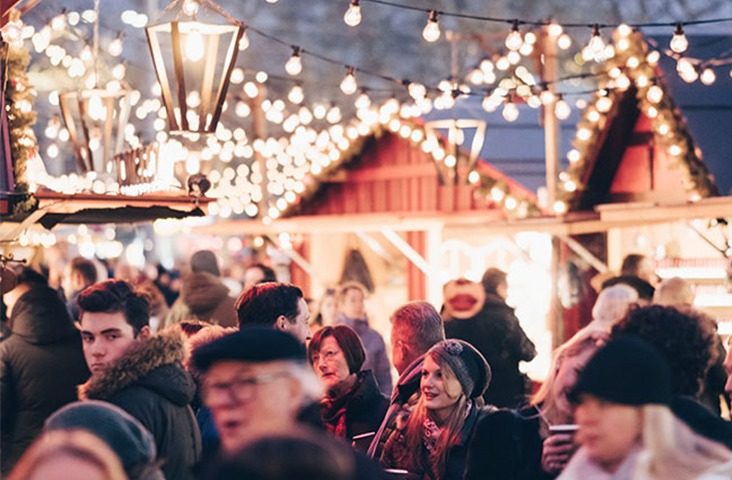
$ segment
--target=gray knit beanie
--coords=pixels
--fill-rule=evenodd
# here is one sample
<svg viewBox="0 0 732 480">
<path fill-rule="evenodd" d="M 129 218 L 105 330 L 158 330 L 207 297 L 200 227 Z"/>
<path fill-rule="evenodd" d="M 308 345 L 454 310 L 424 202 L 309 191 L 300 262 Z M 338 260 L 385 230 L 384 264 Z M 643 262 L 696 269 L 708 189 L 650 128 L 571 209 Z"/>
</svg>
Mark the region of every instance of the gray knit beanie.
<svg viewBox="0 0 732 480">
<path fill-rule="evenodd" d="M 435 357 L 449 366 L 460 383 L 465 394 L 470 399 L 474 399 L 483 395 L 491 380 L 491 368 L 481 353 L 469 343 L 459 339 L 448 339 L 437 343 L 426 353 Z"/>
</svg>

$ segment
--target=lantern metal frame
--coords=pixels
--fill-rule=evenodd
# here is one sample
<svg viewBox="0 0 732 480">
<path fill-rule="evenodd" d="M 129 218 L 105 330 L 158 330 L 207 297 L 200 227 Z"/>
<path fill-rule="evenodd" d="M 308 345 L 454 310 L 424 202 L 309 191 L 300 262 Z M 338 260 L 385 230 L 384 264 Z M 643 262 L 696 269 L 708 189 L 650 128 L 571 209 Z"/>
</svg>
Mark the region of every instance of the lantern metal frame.
<svg viewBox="0 0 732 480">
<path fill-rule="evenodd" d="M 130 96 L 128 90 L 111 91 L 98 88 L 85 90 L 64 92 L 59 95 L 59 105 L 62 117 L 74 150 L 80 172 L 85 173 L 92 171 L 103 172 L 113 175 L 115 168 L 113 160 L 115 155 L 123 151 L 125 135 L 125 128 L 128 122 L 131 108 Z M 102 152 L 101 164 L 95 165 L 94 147 L 92 149 L 93 135 L 98 128 L 101 134 L 99 139 Z M 93 113 L 90 104 L 95 98 L 99 99 L 104 110 L 103 118 L 93 118 Z"/>
<path fill-rule="evenodd" d="M 165 107 L 170 132 L 214 133 L 220 120 L 231 75 L 237 60 L 239 43 L 245 31 L 245 26 L 210 0 L 174 0 L 165 10 L 161 18 L 156 23 L 144 27 L 155 71 L 161 90 L 162 101 Z M 201 58 L 194 60 L 185 57 L 183 42 L 188 40 L 187 35 L 197 34 L 203 42 Z M 188 105 L 188 95 L 197 90 L 196 86 L 200 87 L 200 103 L 197 107 Z M 189 118 L 189 111 L 198 115 L 198 126 Z M 226 52 L 221 62 L 219 62 L 221 47 L 226 48 Z M 217 20 L 217 24 L 203 21 L 204 17 Z M 171 51 L 164 55 L 164 45 L 168 45 Z M 217 69 L 221 70 L 217 81 Z"/>
</svg>

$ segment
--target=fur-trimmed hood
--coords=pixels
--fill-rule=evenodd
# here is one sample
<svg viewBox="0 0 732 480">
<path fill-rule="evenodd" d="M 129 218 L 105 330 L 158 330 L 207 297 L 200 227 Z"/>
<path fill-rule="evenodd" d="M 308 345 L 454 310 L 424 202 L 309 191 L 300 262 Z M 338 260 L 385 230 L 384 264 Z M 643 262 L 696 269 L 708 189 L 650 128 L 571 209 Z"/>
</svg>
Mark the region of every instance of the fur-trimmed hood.
<svg viewBox="0 0 732 480">
<path fill-rule="evenodd" d="M 169 329 L 134 345 L 117 361 L 99 376 L 94 376 L 87 382 L 79 387 L 79 398 L 83 400 L 88 399 L 107 400 L 122 389 L 132 386 L 139 386 L 152 390 L 176 404 L 185 405 L 191 402 L 195 393 L 195 385 L 189 373 L 183 369 L 182 364 L 186 354 L 185 343 L 181 332 L 177 329 Z"/>
</svg>

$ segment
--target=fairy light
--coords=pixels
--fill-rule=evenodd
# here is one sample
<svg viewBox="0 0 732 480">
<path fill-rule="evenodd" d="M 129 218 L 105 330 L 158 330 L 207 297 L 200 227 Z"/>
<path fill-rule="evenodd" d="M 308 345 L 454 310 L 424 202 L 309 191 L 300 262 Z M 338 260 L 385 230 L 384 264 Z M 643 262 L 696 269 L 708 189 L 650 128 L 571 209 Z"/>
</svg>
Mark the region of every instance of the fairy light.
<svg viewBox="0 0 732 480">
<path fill-rule="evenodd" d="M 292 104 L 300 105 L 304 100 L 304 92 L 302 86 L 295 84 L 290 90 L 288 94 L 288 99 Z"/>
<path fill-rule="evenodd" d="M 674 33 L 670 41 L 669 46 L 672 51 L 680 54 L 685 52 L 688 48 L 688 40 L 684 32 L 683 26 L 681 23 L 677 23 Z"/>
<path fill-rule="evenodd" d="M 649 87 L 645 97 L 652 103 L 656 104 L 662 101 L 663 95 L 663 89 L 655 84 Z"/>
<path fill-rule="evenodd" d="M 712 68 L 706 66 L 703 70 L 699 78 L 701 82 L 705 85 L 712 85 L 716 80 L 716 74 Z"/>
<path fill-rule="evenodd" d="M 424 28 L 422 34 L 424 40 L 431 43 L 436 42 L 440 38 L 441 34 L 438 21 L 438 14 L 436 10 L 430 10 L 427 23 Z"/>
<path fill-rule="evenodd" d="M 359 0 L 351 0 L 350 5 L 344 15 L 344 21 L 348 26 L 353 27 L 357 26 L 361 23 L 362 19 L 360 4 Z"/>
<path fill-rule="evenodd" d="M 250 43 L 247 32 L 246 28 L 245 28 L 239 41 L 238 46 L 239 51 L 243 51 L 247 49 L 250 45 Z"/>
<path fill-rule="evenodd" d="M 303 66 L 299 47 L 293 47 L 293 52 L 291 56 L 288 60 L 285 65 L 285 69 L 288 74 L 292 76 L 298 75 L 302 72 Z"/>
<path fill-rule="evenodd" d="M 513 122 L 517 120 L 519 116 L 519 111 L 517 105 L 512 101 L 510 100 L 506 102 L 502 111 L 502 115 L 505 120 L 509 122 Z"/>
<path fill-rule="evenodd" d="M 523 43 L 523 39 L 521 34 L 519 30 L 519 24 L 516 19 L 513 23 L 512 30 L 508 35 L 505 40 L 505 45 L 509 50 L 514 51 L 519 50 Z"/>
<path fill-rule="evenodd" d="M 352 95 L 358 90 L 358 86 L 356 81 L 354 71 L 354 67 L 347 67 L 347 72 L 340 84 L 340 88 L 343 93 L 347 95 Z"/>
<path fill-rule="evenodd" d="M 572 43 L 572 38 L 565 32 L 560 35 L 557 40 L 557 46 L 562 50 L 567 50 L 571 47 Z"/>
<path fill-rule="evenodd" d="M 589 50 L 593 55 L 595 60 L 600 59 L 605 49 L 605 44 L 602 38 L 600 31 L 599 25 L 595 24 L 593 27 L 592 34 L 591 38 L 587 46 Z"/>
<path fill-rule="evenodd" d="M 562 95 L 559 95 L 554 107 L 554 112 L 556 117 L 560 120 L 566 120 L 571 114 L 571 108 L 567 102 L 563 99 Z"/>
<path fill-rule="evenodd" d="M 563 28 L 560 24 L 555 21 L 552 21 L 547 27 L 547 32 L 552 38 L 557 39 L 563 34 Z"/>
<path fill-rule="evenodd" d="M 371 106 L 371 101 L 366 91 L 362 91 L 356 99 L 353 106 L 360 110 L 367 109 Z"/>
</svg>

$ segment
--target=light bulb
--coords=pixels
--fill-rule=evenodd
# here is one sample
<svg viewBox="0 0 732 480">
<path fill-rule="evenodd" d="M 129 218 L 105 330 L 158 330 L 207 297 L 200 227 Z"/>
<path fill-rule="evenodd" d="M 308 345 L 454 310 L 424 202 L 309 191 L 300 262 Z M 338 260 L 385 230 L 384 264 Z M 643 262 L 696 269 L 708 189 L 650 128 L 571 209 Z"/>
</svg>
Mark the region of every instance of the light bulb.
<svg viewBox="0 0 732 480">
<path fill-rule="evenodd" d="M 415 100 L 419 100 L 425 97 L 427 92 L 425 86 L 419 83 L 414 82 L 410 82 L 408 88 L 409 95 Z"/>
<path fill-rule="evenodd" d="M 250 44 L 246 30 L 244 30 L 241 37 L 239 41 L 238 48 L 240 51 L 244 51 L 248 48 Z"/>
<path fill-rule="evenodd" d="M 548 105 L 555 101 L 555 97 L 554 93 L 547 89 L 543 89 L 540 94 L 539 97 L 543 105 Z"/>
<path fill-rule="evenodd" d="M 200 61 L 204 56 L 204 39 L 202 34 L 197 29 L 193 29 L 187 34 L 186 38 L 185 49 L 184 49 L 186 58 L 194 62 Z"/>
<path fill-rule="evenodd" d="M 364 90 L 357 98 L 354 104 L 357 109 L 366 109 L 370 107 L 371 103 L 371 101 L 368 95 Z"/>
<path fill-rule="evenodd" d="M 101 96 L 95 95 L 89 98 L 88 106 L 89 116 L 94 120 L 98 121 L 102 121 L 106 118 L 107 114 L 107 110 L 102 101 Z"/>
<path fill-rule="evenodd" d="M 194 16 L 198 13 L 199 5 L 198 1 L 194 0 L 185 0 L 183 3 L 182 10 L 185 15 L 190 16 Z"/>
<path fill-rule="evenodd" d="M 344 15 L 344 22 L 349 26 L 354 27 L 360 24 L 362 20 L 362 16 L 360 7 L 359 0 L 352 0 L 349 7 Z"/>
<path fill-rule="evenodd" d="M 596 59 L 602 54 L 605 48 L 605 44 L 602 39 L 598 25 L 595 25 L 593 28 L 592 36 L 588 44 L 589 49 L 595 56 Z"/>
<path fill-rule="evenodd" d="M 509 122 L 514 122 L 519 117 L 519 112 L 518 108 L 512 101 L 508 101 L 504 106 L 502 111 L 502 115 L 505 120 Z"/>
<path fill-rule="evenodd" d="M 555 115 L 558 119 L 563 120 L 567 119 L 571 113 L 571 108 L 567 102 L 560 96 L 558 101 L 556 102 L 554 110 Z"/>
<path fill-rule="evenodd" d="M 352 95 L 356 92 L 358 88 L 354 73 L 354 69 L 348 66 L 348 71 L 340 84 L 340 88 L 344 94 L 348 95 Z"/>
<path fill-rule="evenodd" d="M 653 85 L 647 90 L 646 98 L 652 103 L 658 103 L 662 100 L 663 96 L 663 91 L 661 87 L 657 85 Z"/>
<path fill-rule="evenodd" d="M 438 16 L 436 10 L 431 10 L 429 14 L 428 21 L 422 32 L 423 38 L 428 42 L 436 42 L 440 38 L 441 34 L 438 22 Z"/>
<path fill-rule="evenodd" d="M 299 85 L 294 85 L 291 89 L 288 94 L 288 100 L 294 104 L 298 105 L 302 103 L 304 99 L 304 93 L 302 87 Z"/>
<path fill-rule="evenodd" d="M 572 40 L 570 36 L 566 33 L 562 33 L 557 40 L 557 46 L 562 50 L 566 50 L 570 48 L 572 43 Z"/>
<path fill-rule="evenodd" d="M 285 66 L 285 69 L 288 74 L 293 76 L 297 75 L 301 73 L 303 68 L 299 48 L 295 48 L 292 55 L 287 62 Z"/>
<path fill-rule="evenodd" d="M 700 81 L 705 85 L 709 85 L 713 84 L 716 80 L 716 75 L 713 69 L 708 67 L 702 71 L 702 72 L 700 76 Z"/>
<path fill-rule="evenodd" d="M 518 22 L 515 20 L 511 31 L 508 35 L 505 40 L 505 46 L 510 50 L 514 51 L 520 49 L 523 44 L 523 39 L 518 26 Z"/>
<path fill-rule="evenodd" d="M 123 46 L 121 38 L 117 37 L 108 45 L 108 50 L 109 54 L 115 57 L 117 57 L 121 55 L 123 48 Z"/>
<path fill-rule="evenodd" d="M 557 38 L 562 35 L 563 31 L 563 27 L 559 24 L 553 21 L 547 26 L 547 31 L 550 36 L 556 39 Z"/>
<path fill-rule="evenodd" d="M 633 31 L 631 27 L 629 25 L 625 24 L 620 24 L 617 28 L 617 32 L 619 36 L 623 37 L 627 37 L 631 35 Z"/>
<path fill-rule="evenodd" d="M 685 52 L 688 48 L 688 41 L 685 35 L 682 24 L 678 23 L 675 30 L 672 38 L 669 45 L 671 50 L 676 53 L 681 53 Z"/>
</svg>

